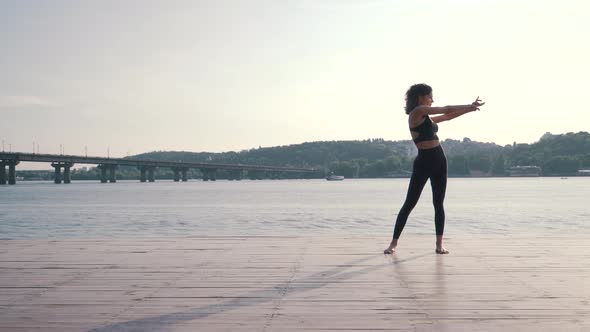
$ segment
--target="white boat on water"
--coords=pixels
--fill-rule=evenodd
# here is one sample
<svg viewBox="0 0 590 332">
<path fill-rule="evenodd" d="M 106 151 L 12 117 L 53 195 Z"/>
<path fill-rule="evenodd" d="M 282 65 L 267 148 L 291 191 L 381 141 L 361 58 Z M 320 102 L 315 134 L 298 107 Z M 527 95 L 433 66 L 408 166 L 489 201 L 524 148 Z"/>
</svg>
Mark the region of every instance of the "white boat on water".
<svg viewBox="0 0 590 332">
<path fill-rule="evenodd" d="M 326 177 L 327 182 L 328 181 L 340 181 L 344 180 L 344 176 L 333 175 L 333 174 Z"/>
</svg>

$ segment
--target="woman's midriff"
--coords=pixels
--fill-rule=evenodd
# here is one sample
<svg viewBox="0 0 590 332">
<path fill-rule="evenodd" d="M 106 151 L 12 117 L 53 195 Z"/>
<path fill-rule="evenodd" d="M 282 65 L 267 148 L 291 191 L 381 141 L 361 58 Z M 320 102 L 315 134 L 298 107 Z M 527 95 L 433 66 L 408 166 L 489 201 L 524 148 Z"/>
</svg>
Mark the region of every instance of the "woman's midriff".
<svg viewBox="0 0 590 332">
<path fill-rule="evenodd" d="M 434 148 L 440 145 L 440 144 L 439 140 L 428 140 L 430 141 L 425 141 L 416 143 L 416 147 L 419 149 L 429 149 Z"/>
</svg>

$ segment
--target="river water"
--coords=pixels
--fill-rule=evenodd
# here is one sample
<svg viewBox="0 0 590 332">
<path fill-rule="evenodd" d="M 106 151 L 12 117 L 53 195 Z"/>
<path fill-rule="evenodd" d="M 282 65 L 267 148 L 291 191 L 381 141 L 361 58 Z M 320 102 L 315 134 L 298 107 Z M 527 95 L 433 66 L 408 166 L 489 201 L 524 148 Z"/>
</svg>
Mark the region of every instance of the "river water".
<svg viewBox="0 0 590 332">
<path fill-rule="evenodd" d="M 405 196 L 409 179 L 347 179 L 340 182 L 330 182 L 323 180 L 203 181 L 145 183 L 121 181 L 113 185 L 81 180 L 64 186 L 46 182 L 20 182 L 14 186 L 0 186 L 0 239 L 63 239 L 241 235 L 270 236 L 282 235 L 289 236 L 390 236 L 396 216 Z M 566 178 L 449 178 L 445 205 L 447 218 L 445 232 L 447 236 L 491 235 L 502 236 L 538 234 L 542 236 L 590 234 L 590 177 Z M 434 234 L 433 211 L 429 184 L 427 184 L 420 200 L 407 222 L 404 234 Z"/>
</svg>

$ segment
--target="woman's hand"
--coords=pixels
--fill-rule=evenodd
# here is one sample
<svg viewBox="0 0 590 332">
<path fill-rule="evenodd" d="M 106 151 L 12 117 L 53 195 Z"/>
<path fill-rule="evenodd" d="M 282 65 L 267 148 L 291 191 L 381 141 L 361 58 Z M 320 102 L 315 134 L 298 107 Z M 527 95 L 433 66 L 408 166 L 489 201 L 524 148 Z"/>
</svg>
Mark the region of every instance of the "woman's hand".
<svg viewBox="0 0 590 332">
<path fill-rule="evenodd" d="M 475 111 L 480 109 L 478 108 L 486 104 L 478 96 L 475 101 L 471 104 L 470 111 Z"/>
</svg>

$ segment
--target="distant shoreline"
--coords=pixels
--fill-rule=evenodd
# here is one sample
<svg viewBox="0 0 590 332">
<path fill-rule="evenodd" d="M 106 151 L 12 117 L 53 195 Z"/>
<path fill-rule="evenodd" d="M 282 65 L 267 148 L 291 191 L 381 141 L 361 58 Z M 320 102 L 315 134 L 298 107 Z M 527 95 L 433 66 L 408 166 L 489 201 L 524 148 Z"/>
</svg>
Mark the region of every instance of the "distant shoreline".
<svg viewBox="0 0 590 332">
<path fill-rule="evenodd" d="M 570 178 L 590 178 L 590 176 L 584 175 L 568 175 L 526 176 L 471 176 L 453 175 L 449 175 L 448 178 L 475 178 L 479 179 L 486 178 L 561 178 L 565 179 Z M 350 178 L 345 178 L 345 180 L 366 180 L 389 179 L 409 179 L 410 176 L 403 177 L 402 175 L 398 177 L 394 177 Z M 258 180 L 242 179 L 236 181 L 259 181 L 266 180 L 270 181 L 293 180 L 326 180 L 323 178 L 301 179 L 272 179 L 259 179 Z M 23 179 L 16 179 L 20 182 L 52 182 L 54 179 L 28 178 Z M 72 182 L 100 182 L 100 179 L 78 179 L 72 178 Z M 156 179 L 156 182 L 163 181 L 165 182 L 174 180 L 171 178 L 162 178 L 160 179 Z M 116 179 L 119 181 L 132 182 L 140 180 L 138 179 Z M 192 178 L 188 181 L 202 181 L 202 178 Z M 235 181 L 237 180 L 221 179 L 217 179 L 217 181 Z"/>
</svg>

